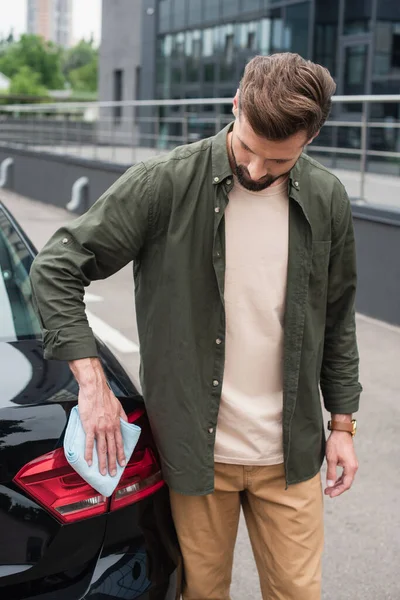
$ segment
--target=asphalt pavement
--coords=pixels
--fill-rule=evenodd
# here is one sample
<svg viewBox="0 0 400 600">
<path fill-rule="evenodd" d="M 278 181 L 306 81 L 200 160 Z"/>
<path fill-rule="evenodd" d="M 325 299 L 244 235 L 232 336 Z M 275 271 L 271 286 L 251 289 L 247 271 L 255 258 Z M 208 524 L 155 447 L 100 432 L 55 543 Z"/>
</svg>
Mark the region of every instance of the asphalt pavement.
<svg viewBox="0 0 400 600">
<path fill-rule="evenodd" d="M 358 432 L 355 441 L 360 467 L 353 489 L 338 499 L 325 501 L 326 527 L 323 585 L 323 600 L 400 600 L 400 448 L 399 444 L 400 426 L 400 329 L 359 315 L 357 320 L 361 365 L 361 381 L 364 388 L 358 420 Z M 133 302 L 132 268 L 128 266 L 106 281 L 93 283 L 86 298 L 94 329 L 108 342 L 136 382 L 139 362 L 138 343 Z M 39 250 L 55 230 L 74 217 L 66 211 L 18 196 L 0 189 L 0 199 L 12 212 Z M 242 519 L 237 540 L 232 588 L 232 600 L 261 600 L 256 570 L 244 523 Z"/>
</svg>

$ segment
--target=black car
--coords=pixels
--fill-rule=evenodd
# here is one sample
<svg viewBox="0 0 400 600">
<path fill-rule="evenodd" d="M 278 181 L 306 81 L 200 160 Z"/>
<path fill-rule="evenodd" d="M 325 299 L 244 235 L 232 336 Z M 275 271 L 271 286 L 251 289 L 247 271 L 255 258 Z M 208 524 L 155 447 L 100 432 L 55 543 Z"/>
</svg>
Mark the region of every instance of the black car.
<svg viewBox="0 0 400 600">
<path fill-rule="evenodd" d="M 122 403 L 130 421 L 142 427 L 140 439 L 115 493 L 108 499 L 100 495 L 73 471 L 66 461 L 63 450 L 63 437 L 71 409 L 77 402 L 78 388 L 67 364 L 60 361 L 48 361 L 43 359 L 40 327 L 32 307 L 29 272 L 36 250 L 0 202 L 0 540 L 0 600 L 111 600 L 115 599 L 174 600 L 179 597 L 181 560 L 170 512 L 168 492 L 161 475 L 159 462 L 142 398 L 122 367 L 107 347 L 98 340 L 100 357 L 111 388 Z"/>
</svg>

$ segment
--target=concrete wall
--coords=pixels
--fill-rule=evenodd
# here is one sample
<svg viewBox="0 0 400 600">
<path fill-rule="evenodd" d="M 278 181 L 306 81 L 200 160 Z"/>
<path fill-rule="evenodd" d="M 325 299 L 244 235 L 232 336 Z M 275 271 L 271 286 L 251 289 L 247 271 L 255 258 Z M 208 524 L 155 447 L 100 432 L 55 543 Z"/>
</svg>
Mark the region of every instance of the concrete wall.
<svg viewBox="0 0 400 600">
<path fill-rule="evenodd" d="M 111 184 L 125 172 L 126 168 L 116 164 L 87 160 L 74 157 L 58 156 L 54 154 L 14 149 L 8 151 L 4 148 L 0 148 L 0 164 L 6 157 L 12 157 L 14 161 L 11 182 L 7 183 L 7 188 L 11 189 L 17 193 L 37 200 L 64 208 L 71 199 L 72 186 L 77 179 L 86 176 L 89 180 L 88 206 L 92 205 Z"/>
<path fill-rule="evenodd" d="M 358 257 L 358 285 L 357 310 L 363 314 L 400 326 L 400 211 L 362 206 L 354 204 L 353 211 Z M 87 176 L 90 180 L 88 203 L 89 207 L 127 168 L 114 164 L 87 160 L 77 157 L 68 157 L 0 147 L 0 162 L 8 157 L 12 157 L 14 161 L 13 177 L 6 187 L 26 196 L 64 208 L 71 198 L 71 187 L 78 177 Z"/>
<path fill-rule="evenodd" d="M 400 325 L 400 211 L 381 208 L 377 209 L 366 206 L 353 206 L 353 211 L 357 248 L 358 272 L 358 285 L 357 310 L 366 315 L 383 320 L 389 323 Z"/>
</svg>

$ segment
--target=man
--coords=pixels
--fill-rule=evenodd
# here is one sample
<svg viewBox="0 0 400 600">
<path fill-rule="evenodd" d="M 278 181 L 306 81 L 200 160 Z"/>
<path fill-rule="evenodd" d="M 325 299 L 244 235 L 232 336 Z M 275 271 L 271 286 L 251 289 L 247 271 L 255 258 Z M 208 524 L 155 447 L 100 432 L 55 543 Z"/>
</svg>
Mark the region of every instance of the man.
<svg viewBox="0 0 400 600">
<path fill-rule="evenodd" d="M 352 436 L 355 427 L 351 414 L 358 410 L 360 392 L 354 306 L 356 282 L 354 237 L 350 204 L 343 185 L 326 169 L 303 154 L 303 148 L 315 138 L 329 114 L 335 84 L 326 69 L 290 53 L 254 58 L 247 66 L 233 105 L 235 122 L 215 136 L 130 168 L 86 214 L 57 232 L 36 259 L 32 272 L 33 289 L 44 332 L 45 357 L 68 360 L 80 387 L 79 409 L 87 436 L 86 459 L 90 462 L 96 439 L 103 473 L 115 471 L 116 463 L 125 464 L 118 421 L 123 409 L 108 387 L 84 311 L 83 290 L 93 280 L 105 278 L 133 260 L 143 393 L 162 463 L 163 474 L 170 488 L 172 511 L 182 551 L 185 574 L 184 600 L 229 598 L 233 553 L 241 506 L 244 512 L 258 569 L 264 600 L 318 600 L 320 593 L 323 530 L 320 468 L 325 452 L 328 464 L 326 494 L 333 498 L 350 488 L 357 468 Z M 319 390 L 319 383 L 333 428 L 326 446 Z"/>
</svg>

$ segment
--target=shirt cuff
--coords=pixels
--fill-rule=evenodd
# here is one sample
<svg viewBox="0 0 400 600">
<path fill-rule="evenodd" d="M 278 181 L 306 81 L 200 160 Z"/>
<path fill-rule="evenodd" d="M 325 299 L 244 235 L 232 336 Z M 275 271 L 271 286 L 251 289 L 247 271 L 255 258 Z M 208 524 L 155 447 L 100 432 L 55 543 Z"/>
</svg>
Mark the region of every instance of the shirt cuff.
<svg viewBox="0 0 400 600">
<path fill-rule="evenodd" d="M 333 414 L 351 414 L 357 412 L 359 408 L 360 395 L 363 387 L 359 384 L 353 385 L 355 386 L 333 390 L 322 390 L 324 400 L 324 404 L 327 411 Z"/>
<path fill-rule="evenodd" d="M 64 360 L 69 361 L 98 356 L 98 351 L 96 341 L 92 329 L 88 326 L 79 327 L 75 326 L 58 330 L 49 330 L 43 329 L 44 358 L 48 360 Z"/>
</svg>

